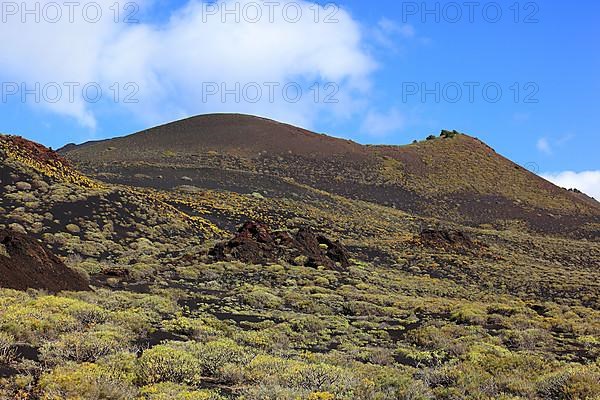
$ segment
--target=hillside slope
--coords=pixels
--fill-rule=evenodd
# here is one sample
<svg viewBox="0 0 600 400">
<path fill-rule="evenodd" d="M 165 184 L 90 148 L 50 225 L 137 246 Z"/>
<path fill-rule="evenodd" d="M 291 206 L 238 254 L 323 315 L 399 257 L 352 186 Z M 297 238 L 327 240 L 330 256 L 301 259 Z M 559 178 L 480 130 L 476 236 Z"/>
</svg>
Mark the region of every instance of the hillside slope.
<svg viewBox="0 0 600 400">
<path fill-rule="evenodd" d="M 85 171 L 104 181 L 140 186 L 169 189 L 185 184 L 203 188 L 230 190 L 240 193 L 260 192 L 268 196 L 303 196 L 298 183 L 353 199 L 359 199 L 397 208 L 415 214 L 442 218 L 456 222 L 477 225 L 491 224 L 497 228 L 516 228 L 541 232 L 593 237 L 598 235 L 596 226 L 600 221 L 600 203 L 586 196 L 559 188 L 503 157 L 479 140 L 464 134 L 453 135 L 403 146 L 365 146 L 346 140 L 330 137 L 261 118 L 243 115 L 217 114 L 189 118 L 116 139 L 66 146 L 60 152 Z"/>
<path fill-rule="evenodd" d="M 73 290 L 82 291 L 89 290 L 88 285 L 83 276 L 65 266 L 61 260 L 37 242 L 23 234 L 9 230 L 0 230 L 0 287 L 24 290 L 31 288 L 42 289 L 52 292 L 64 290 Z"/>
<path fill-rule="evenodd" d="M 82 174 L 56 153 L 40 145 L 16 136 L 0 136 L 0 228 L 10 228 L 41 240 L 61 256 L 76 255 L 80 257 L 108 261 L 124 258 L 128 260 L 136 260 L 150 248 L 157 254 L 176 251 L 181 240 L 198 241 L 211 236 L 213 231 L 209 222 L 199 218 L 192 218 L 150 194 L 142 193 L 134 189 L 106 184 L 93 180 Z"/>
<path fill-rule="evenodd" d="M 89 279 L 89 291 L 64 291 L 51 295 L 39 290 L 15 291 L 5 279 L 0 279 L 0 399 L 138 399 L 189 398 L 235 400 L 236 399 L 383 399 L 423 398 L 489 400 L 502 399 L 596 398 L 600 392 L 600 241 L 537 235 L 515 229 L 496 231 L 488 227 L 468 227 L 433 218 L 424 218 L 366 200 L 354 200 L 277 176 L 282 170 L 253 170 L 246 172 L 214 167 L 184 166 L 167 162 L 190 162 L 183 150 L 165 160 L 97 164 L 88 167 L 107 181 L 134 181 L 149 187 L 132 187 L 93 180 L 44 147 L 14 136 L 0 136 L 0 229 L 8 228 L 12 238 L 24 231 L 60 256 L 58 261 Z M 390 185 L 417 185 L 397 172 L 396 161 L 407 169 L 420 165 L 397 159 L 396 148 L 376 148 L 367 155 L 386 163 Z M 15 259 L 20 253 L 8 242 L 4 252 L 0 246 L 0 269 L 3 273 L 34 259 Z M 460 140 L 452 142 L 422 143 L 412 151 L 429 152 L 425 146 L 458 145 Z M 253 166 L 256 158 L 234 158 L 228 152 L 216 160 L 234 160 Z M 220 189 L 215 190 L 197 187 L 204 173 Z M 44 276 L 57 283 L 65 270 L 45 269 Z M 264 191 L 239 193 L 222 189 L 232 184 L 240 191 L 268 187 Z M 304 165 L 308 179 L 320 162 Z M 281 168 L 293 168 L 282 155 Z M 366 184 L 366 196 L 378 185 Z M 66 289 L 88 289 L 87 283 Z"/>
</svg>

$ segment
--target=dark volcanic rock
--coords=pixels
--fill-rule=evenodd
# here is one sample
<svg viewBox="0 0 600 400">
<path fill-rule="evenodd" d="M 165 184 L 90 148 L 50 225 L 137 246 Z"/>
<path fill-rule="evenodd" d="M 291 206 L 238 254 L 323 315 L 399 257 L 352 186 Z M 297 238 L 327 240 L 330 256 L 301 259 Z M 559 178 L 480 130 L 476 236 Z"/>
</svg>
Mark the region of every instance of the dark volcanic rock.
<svg viewBox="0 0 600 400">
<path fill-rule="evenodd" d="M 71 290 L 78 291 L 89 290 L 89 286 L 83 277 L 69 268 L 57 257 L 35 240 L 25 235 L 9 230 L 1 230 L 0 235 L 0 287 L 24 290 L 30 288 L 47 290 L 51 292 L 57 292 L 63 290 Z"/>
<path fill-rule="evenodd" d="M 101 274 L 108 277 L 128 277 L 130 273 L 131 272 L 127 269 L 122 267 L 109 267 L 109 268 L 102 269 Z"/>
<path fill-rule="evenodd" d="M 209 254 L 214 257 L 215 260 L 220 261 L 228 259 L 234 259 L 255 264 L 264 264 L 277 261 L 276 246 L 274 240 L 266 226 L 262 224 L 251 222 L 246 222 L 238 231 L 234 238 L 226 242 L 219 243 L 213 248 Z"/>
<path fill-rule="evenodd" d="M 273 238 L 270 233 L 269 229 L 266 225 L 254 222 L 247 222 L 239 229 L 238 233 L 234 239 L 240 242 L 244 242 L 249 240 L 254 241 L 260 243 L 273 243 Z"/>
<path fill-rule="evenodd" d="M 334 242 L 322 235 L 317 235 L 307 228 L 301 228 L 296 235 L 295 240 L 302 254 L 308 257 L 308 266 L 314 267 L 321 265 L 328 267 L 332 267 L 337 263 L 344 267 L 349 266 L 349 260 L 348 251 L 338 242 Z"/>
<path fill-rule="evenodd" d="M 271 232 L 267 225 L 255 222 L 246 222 L 231 240 L 217 244 L 209 253 L 215 261 L 220 261 L 232 259 L 255 264 L 266 264 L 281 261 L 312 267 L 322 266 L 332 269 L 342 269 L 349 266 L 349 253 L 339 242 L 333 241 L 322 235 L 317 234 L 308 228 L 300 228 L 296 234 L 285 231 Z"/>
<path fill-rule="evenodd" d="M 451 247 L 472 248 L 476 246 L 468 235 L 463 232 L 454 230 L 425 229 L 420 234 L 420 239 L 421 243 L 434 247 Z"/>
<path fill-rule="evenodd" d="M 327 246 L 326 256 L 330 259 L 337 263 L 339 263 L 343 266 L 349 266 L 350 263 L 349 258 L 349 253 L 347 249 L 342 246 L 340 242 L 332 241 L 324 236 L 320 235 L 316 238 L 318 239 L 320 245 L 324 245 Z"/>
</svg>

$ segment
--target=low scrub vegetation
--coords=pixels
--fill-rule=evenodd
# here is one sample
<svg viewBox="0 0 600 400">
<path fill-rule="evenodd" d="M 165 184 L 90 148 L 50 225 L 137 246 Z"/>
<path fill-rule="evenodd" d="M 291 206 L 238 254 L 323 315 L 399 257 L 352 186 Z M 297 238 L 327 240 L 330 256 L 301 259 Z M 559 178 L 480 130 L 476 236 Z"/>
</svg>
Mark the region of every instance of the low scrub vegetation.
<svg viewBox="0 0 600 400">
<path fill-rule="evenodd" d="M 32 235 L 88 280 L 90 291 L 54 293 L 0 289 L 0 399 L 87 400 L 227 400 L 459 400 L 598 400 L 600 395 L 600 327 L 599 296 L 600 246 L 597 242 L 531 234 L 507 222 L 506 228 L 451 226 L 465 234 L 462 243 L 441 236 L 426 241 L 422 228 L 442 222 L 414 216 L 394 208 L 345 198 L 289 181 L 302 190 L 297 197 L 270 193 L 261 196 L 217 190 L 165 191 L 98 184 L 57 161 L 49 164 L 17 149 L 0 147 L 13 158 L 4 163 L 0 225 Z M 258 266 L 229 258 L 217 263 L 209 253 L 242 220 L 262 221 L 278 231 L 306 226 L 343 242 L 352 258 L 344 268 L 329 268 L 318 264 L 309 267 L 304 259 L 281 259 Z M 396 182 L 440 188 L 436 179 L 466 181 L 459 174 L 411 183 L 397 158 L 387 157 L 383 163 L 383 183 Z M 439 138 L 409 146 L 424 166 L 434 165 L 425 155 L 426 146 L 446 146 L 449 157 L 466 138 L 449 131 Z M 450 157 L 442 168 L 455 165 Z M 485 180 L 491 186 L 498 186 L 498 181 Z M 8 252 L 0 245 L 0 258 Z"/>
<path fill-rule="evenodd" d="M 543 312 L 533 303 L 506 296 L 502 301 L 487 302 L 485 293 L 472 292 L 470 297 L 439 297 L 433 294 L 409 295 L 413 287 L 427 288 L 423 281 L 408 274 L 356 263 L 343 273 L 288 265 L 256 266 L 237 263 L 196 264 L 179 268 L 180 276 L 164 275 L 162 283 L 150 286 L 145 294 L 99 289 L 94 292 L 53 294 L 0 290 L 0 303 L 4 312 L 0 314 L 0 363 L 12 371 L 2 382 L 1 398 L 86 399 L 240 399 L 307 400 L 358 399 L 595 399 L 600 393 L 600 367 L 596 348 L 600 330 L 598 312 L 581 307 L 571 308 L 546 301 Z"/>
</svg>

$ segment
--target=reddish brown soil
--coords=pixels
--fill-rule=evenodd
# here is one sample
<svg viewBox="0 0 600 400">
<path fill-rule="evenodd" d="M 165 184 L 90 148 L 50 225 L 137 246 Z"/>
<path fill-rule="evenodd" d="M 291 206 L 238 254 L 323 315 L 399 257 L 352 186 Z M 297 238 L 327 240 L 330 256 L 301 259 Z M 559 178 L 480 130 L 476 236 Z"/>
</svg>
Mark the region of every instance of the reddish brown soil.
<svg viewBox="0 0 600 400">
<path fill-rule="evenodd" d="M 125 160 L 131 159 L 131 148 L 143 153 L 145 149 L 151 151 L 145 155 L 161 156 L 156 150 L 179 152 L 210 151 L 225 151 L 240 155 L 257 156 L 263 151 L 272 154 L 290 154 L 327 157 L 332 155 L 353 154 L 363 159 L 364 148 L 360 144 L 347 140 L 335 138 L 264 118 L 238 114 L 213 114 L 194 117 L 174 122 L 146 130 L 137 134 L 105 141 L 91 142 L 75 147 L 69 144 L 58 151 L 66 153 L 79 150 L 97 152 L 95 157 Z M 103 153 L 107 145 L 112 147 L 110 151 Z"/>
<path fill-rule="evenodd" d="M 0 254 L 0 287 L 24 290 L 31 288 L 42 289 L 52 292 L 56 292 L 64 290 L 79 291 L 89 290 L 89 286 L 83 277 L 70 269 L 56 256 L 48 250 L 41 246 L 39 242 L 25 235 L 9 230 L 1 230 L 0 235 L 0 241 L 9 257 Z"/>
<path fill-rule="evenodd" d="M 10 135 L 5 137 L 10 146 L 17 148 L 24 155 L 41 163 L 60 163 L 66 166 L 70 165 L 68 161 L 56 152 L 40 144 L 28 140 L 20 136 L 14 136 Z"/>
</svg>

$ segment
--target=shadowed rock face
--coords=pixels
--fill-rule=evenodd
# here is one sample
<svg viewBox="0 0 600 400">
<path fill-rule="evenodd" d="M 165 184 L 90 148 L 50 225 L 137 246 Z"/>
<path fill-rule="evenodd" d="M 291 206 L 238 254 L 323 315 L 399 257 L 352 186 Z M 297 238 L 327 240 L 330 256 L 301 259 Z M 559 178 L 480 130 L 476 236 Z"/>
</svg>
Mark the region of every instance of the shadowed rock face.
<svg viewBox="0 0 600 400">
<path fill-rule="evenodd" d="M 32 289 L 42 289 L 52 292 L 67 290 L 80 291 L 89 290 L 89 286 L 83 277 L 70 269 L 57 257 L 48 250 L 40 245 L 37 241 L 25 235 L 9 230 L 1 230 L 0 235 L 0 287 L 21 290 Z"/>
<path fill-rule="evenodd" d="M 323 266 L 327 268 L 340 270 L 349 266 L 349 259 L 348 252 L 340 243 L 329 239 L 322 235 L 317 234 L 308 228 L 301 228 L 295 233 L 285 231 L 271 232 L 267 225 L 255 222 L 246 222 L 231 240 L 217 244 L 209 253 L 215 261 L 221 261 L 233 259 L 248 263 L 259 264 L 266 264 L 281 261 L 286 261 L 293 264 L 314 267 Z"/>
</svg>

